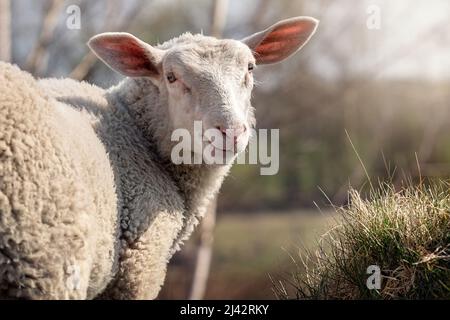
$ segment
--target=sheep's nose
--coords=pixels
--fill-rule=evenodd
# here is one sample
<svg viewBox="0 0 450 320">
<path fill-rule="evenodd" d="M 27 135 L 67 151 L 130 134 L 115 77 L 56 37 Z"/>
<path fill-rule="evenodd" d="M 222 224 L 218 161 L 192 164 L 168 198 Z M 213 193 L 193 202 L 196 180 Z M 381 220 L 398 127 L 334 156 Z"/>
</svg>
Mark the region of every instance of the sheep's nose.
<svg viewBox="0 0 450 320">
<path fill-rule="evenodd" d="M 233 140 L 235 145 L 236 143 L 237 145 L 237 141 L 241 135 L 242 135 L 247 131 L 247 127 L 243 124 L 242 125 L 238 125 L 229 127 L 221 126 L 216 126 L 216 130 L 217 128 L 222 134 L 224 138 L 234 139 Z"/>
</svg>

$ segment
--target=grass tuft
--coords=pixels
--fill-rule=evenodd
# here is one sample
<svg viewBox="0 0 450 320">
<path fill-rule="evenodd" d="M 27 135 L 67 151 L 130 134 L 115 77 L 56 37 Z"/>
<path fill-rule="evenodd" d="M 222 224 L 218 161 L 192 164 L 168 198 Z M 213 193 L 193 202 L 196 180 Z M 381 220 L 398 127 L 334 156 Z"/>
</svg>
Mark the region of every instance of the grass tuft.
<svg viewBox="0 0 450 320">
<path fill-rule="evenodd" d="M 355 190 L 351 190 L 349 195 L 350 205 L 335 209 L 339 212 L 338 223 L 320 239 L 318 251 L 304 254 L 300 259 L 302 267 L 293 277 L 280 286 L 280 282 L 274 284 L 274 291 L 278 298 L 283 299 L 297 298 L 302 299 L 450 299 L 450 183 L 441 181 L 415 186 L 406 186 L 397 191 L 391 184 L 383 184 L 376 190 L 372 189 L 366 200 Z M 370 290 L 366 284 L 368 277 L 367 268 L 372 265 L 379 266 L 382 274 L 381 288 Z M 287 283 L 294 288 L 294 294 L 285 288 Z"/>
</svg>

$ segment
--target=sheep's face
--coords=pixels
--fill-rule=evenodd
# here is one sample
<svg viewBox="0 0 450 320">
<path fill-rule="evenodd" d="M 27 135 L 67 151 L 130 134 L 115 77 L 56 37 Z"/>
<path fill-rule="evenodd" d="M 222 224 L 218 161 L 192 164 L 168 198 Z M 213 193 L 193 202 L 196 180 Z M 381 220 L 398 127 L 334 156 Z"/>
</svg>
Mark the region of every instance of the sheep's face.
<svg viewBox="0 0 450 320">
<path fill-rule="evenodd" d="M 250 135 L 250 128 L 254 126 L 254 120 L 253 111 L 250 100 L 253 87 L 253 70 L 256 64 L 255 59 L 249 47 L 239 41 L 231 40 L 222 40 L 198 35 L 196 36 L 184 36 L 190 40 L 174 46 L 168 50 L 163 59 L 161 67 L 163 78 L 159 83 L 160 90 L 167 98 L 171 125 L 173 129 L 187 129 L 193 138 L 200 133 L 198 124 L 201 124 L 201 137 L 193 139 L 192 148 L 193 152 L 204 151 L 209 146 L 209 150 L 215 153 L 220 151 L 228 160 L 246 148 Z"/>
<path fill-rule="evenodd" d="M 260 32 L 254 34 L 240 41 L 234 40 L 221 40 L 201 35 L 185 34 L 156 48 L 145 43 L 131 35 L 122 33 L 110 33 L 98 35 L 90 40 L 89 46 L 103 61 L 116 71 L 131 77 L 149 77 L 159 89 L 161 98 L 168 102 L 169 126 L 172 130 L 183 129 L 189 131 L 192 142 L 189 151 L 205 156 L 204 149 L 210 150 L 210 156 L 219 153 L 229 160 L 246 148 L 250 135 L 250 130 L 255 124 L 250 98 L 254 83 L 253 71 L 257 64 L 276 63 L 288 57 L 301 48 L 309 39 L 314 32 L 318 22 L 313 18 L 299 17 L 282 21 Z"/>
</svg>

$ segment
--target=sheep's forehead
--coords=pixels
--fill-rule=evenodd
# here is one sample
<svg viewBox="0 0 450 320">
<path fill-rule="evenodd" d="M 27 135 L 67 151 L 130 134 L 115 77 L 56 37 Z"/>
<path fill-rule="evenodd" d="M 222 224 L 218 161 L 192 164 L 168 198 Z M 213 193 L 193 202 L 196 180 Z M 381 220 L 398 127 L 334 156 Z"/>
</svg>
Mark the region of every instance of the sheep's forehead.
<svg viewBox="0 0 450 320">
<path fill-rule="evenodd" d="M 190 71 L 205 71 L 213 69 L 216 71 L 223 70 L 227 70 L 233 73 L 233 69 L 240 70 L 249 62 L 253 62 L 254 60 L 251 50 L 246 45 L 239 41 L 226 39 L 222 40 L 210 37 L 206 37 L 199 35 L 191 36 L 187 40 L 181 39 L 172 45 L 167 54 L 167 63 L 178 65 Z"/>
</svg>

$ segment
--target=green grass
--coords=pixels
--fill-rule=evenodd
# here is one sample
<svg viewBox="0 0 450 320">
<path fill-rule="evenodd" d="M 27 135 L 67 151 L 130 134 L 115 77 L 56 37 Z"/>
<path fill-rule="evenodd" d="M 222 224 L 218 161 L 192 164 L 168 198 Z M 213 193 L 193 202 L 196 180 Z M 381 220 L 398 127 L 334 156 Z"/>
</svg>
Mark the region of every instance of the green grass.
<svg viewBox="0 0 450 320">
<path fill-rule="evenodd" d="M 323 217 L 316 209 L 311 211 L 271 212 L 262 212 L 255 214 L 238 213 L 219 215 L 215 232 L 213 259 L 205 298 L 210 299 L 275 299 L 269 276 L 288 276 L 295 268 L 286 252 L 292 252 L 299 242 L 306 243 L 312 248 L 317 237 L 325 231 L 326 223 L 331 218 L 325 213 Z M 198 234 L 195 234 L 192 238 L 176 256 L 170 264 L 166 281 L 159 299 L 182 299 L 187 297 L 192 279 Z"/>
<path fill-rule="evenodd" d="M 450 185 L 446 182 L 436 182 L 416 187 L 409 186 L 396 190 L 390 185 L 382 185 L 378 191 L 372 191 L 367 199 L 363 199 L 357 191 L 353 190 L 349 194 L 350 205 L 343 208 L 337 208 L 340 217 L 337 225 L 323 236 L 318 250 L 302 256 L 298 272 L 294 273 L 292 279 L 275 282 L 274 289 L 279 298 L 320 299 L 450 299 Z M 369 265 L 378 265 L 381 269 L 382 281 L 380 290 L 369 290 L 365 282 L 369 276 L 366 272 Z M 287 287 L 294 288 L 294 293 L 287 292 Z"/>
</svg>

